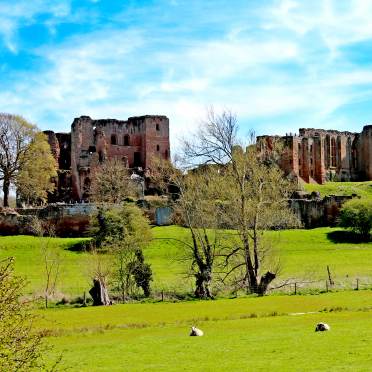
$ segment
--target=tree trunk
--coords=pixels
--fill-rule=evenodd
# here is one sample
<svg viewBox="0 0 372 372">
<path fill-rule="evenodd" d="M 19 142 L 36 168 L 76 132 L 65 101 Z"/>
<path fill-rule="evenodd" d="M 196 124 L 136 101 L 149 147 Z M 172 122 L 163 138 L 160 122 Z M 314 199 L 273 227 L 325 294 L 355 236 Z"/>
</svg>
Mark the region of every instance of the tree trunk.
<svg viewBox="0 0 372 372">
<path fill-rule="evenodd" d="M 10 183 L 9 179 L 6 176 L 3 181 L 3 206 L 5 207 L 9 207 L 9 203 L 8 199 L 9 195 Z"/>
<path fill-rule="evenodd" d="M 263 296 L 266 292 L 270 283 L 275 279 L 276 276 L 277 275 L 269 271 L 267 273 L 262 276 L 256 292 L 258 295 Z"/>
<path fill-rule="evenodd" d="M 111 302 L 108 295 L 107 289 L 105 285 L 102 281 L 98 279 L 94 279 L 93 282 L 93 286 L 90 290 L 89 292 L 93 299 L 93 306 L 109 305 L 112 303 Z"/>
<path fill-rule="evenodd" d="M 206 271 L 199 272 L 195 274 L 196 282 L 196 288 L 194 293 L 197 298 L 204 299 L 208 298 L 213 299 L 213 297 L 210 291 L 210 285 L 212 278 L 212 277 L 209 270 L 204 270 Z"/>
</svg>

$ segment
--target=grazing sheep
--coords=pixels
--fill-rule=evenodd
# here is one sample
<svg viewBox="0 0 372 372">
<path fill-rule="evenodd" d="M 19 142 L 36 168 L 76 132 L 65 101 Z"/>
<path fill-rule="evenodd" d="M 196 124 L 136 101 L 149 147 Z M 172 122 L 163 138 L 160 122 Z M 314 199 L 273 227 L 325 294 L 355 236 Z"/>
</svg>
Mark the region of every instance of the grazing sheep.
<svg viewBox="0 0 372 372">
<path fill-rule="evenodd" d="M 191 329 L 190 337 L 191 336 L 203 336 L 204 332 L 203 334 L 203 331 L 193 326 Z"/>
<path fill-rule="evenodd" d="M 316 326 L 315 330 L 316 332 L 321 331 L 328 331 L 330 330 L 330 326 L 328 324 L 324 323 L 318 323 Z"/>
</svg>

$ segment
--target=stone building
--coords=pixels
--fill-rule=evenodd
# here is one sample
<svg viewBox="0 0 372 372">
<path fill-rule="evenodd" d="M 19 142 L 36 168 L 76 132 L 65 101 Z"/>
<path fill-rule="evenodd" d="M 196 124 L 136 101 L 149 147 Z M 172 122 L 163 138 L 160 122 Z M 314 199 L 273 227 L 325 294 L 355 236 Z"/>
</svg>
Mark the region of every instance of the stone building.
<svg viewBox="0 0 372 372">
<path fill-rule="evenodd" d="M 56 182 L 56 192 L 50 196 L 50 202 L 66 202 L 87 200 L 92 175 L 94 168 L 107 159 L 119 159 L 127 167 L 138 173 L 143 173 L 149 166 L 152 156 L 159 156 L 164 159 L 168 159 L 170 155 L 169 130 L 169 119 L 165 116 L 146 115 L 137 117 L 132 117 L 127 120 L 105 119 L 94 120 L 87 116 L 76 117 L 72 124 L 70 133 L 55 133 L 51 131 L 45 131 L 54 156 L 58 165 L 58 178 Z"/>
<path fill-rule="evenodd" d="M 272 149 L 275 141 L 280 142 L 284 148 L 280 160 L 280 165 L 286 174 L 302 180 L 307 183 L 315 182 L 321 184 L 331 180 L 346 181 L 357 181 L 372 180 L 372 125 L 368 125 L 363 128 L 362 133 L 342 132 L 334 130 L 310 129 L 300 129 L 298 135 L 274 136 L 262 136 L 258 137 L 258 142 L 262 148 Z"/>
</svg>

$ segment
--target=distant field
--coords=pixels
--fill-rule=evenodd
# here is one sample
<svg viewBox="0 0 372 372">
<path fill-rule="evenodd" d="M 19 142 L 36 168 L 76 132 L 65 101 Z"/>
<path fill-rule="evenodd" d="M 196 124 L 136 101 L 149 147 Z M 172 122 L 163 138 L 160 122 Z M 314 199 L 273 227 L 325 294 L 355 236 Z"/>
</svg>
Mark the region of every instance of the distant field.
<svg viewBox="0 0 372 372">
<path fill-rule="evenodd" d="M 361 197 L 366 198 L 372 198 L 372 181 L 365 182 L 328 182 L 322 185 L 316 184 L 303 184 L 304 189 L 308 192 L 319 191 L 321 196 L 325 196 L 333 194 L 334 195 L 349 195 L 356 194 Z"/>
<path fill-rule="evenodd" d="M 371 314 L 372 291 L 330 293 L 314 296 L 272 296 L 261 298 L 245 298 L 241 299 L 176 303 L 117 305 L 110 307 L 71 309 L 41 311 L 42 317 L 38 326 L 51 335 L 46 341 L 54 346 L 54 355 L 63 352 L 62 367 L 78 371 L 219 371 L 266 370 L 285 371 L 369 371 L 372 364 L 371 348 L 372 344 L 372 318 Z M 329 323 L 332 331 L 322 333 L 314 333 L 315 324 L 321 321 Z M 202 337 L 188 337 L 190 325 L 198 325 L 206 334 Z"/>
<path fill-rule="evenodd" d="M 282 269 L 278 279 L 282 280 L 290 278 L 295 281 L 310 281 L 321 280 L 325 282 L 327 275 L 326 265 L 329 265 L 333 278 L 337 282 L 345 283 L 345 287 L 355 285 L 356 278 L 360 279 L 362 284 L 372 284 L 372 242 L 366 243 L 339 242 L 340 230 L 336 228 L 319 228 L 311 230 L 292 230 L 266 233 L 272 242 L 273 248 L 278 250 Z M 181 259 L 184 254 L 184 247 L 178 240 L 187 239 L 188 231 L 181 226 L 153 227 L 154 240 L 145 251 L 146 260 L 151 263 L 154 275 L 153 287 L 156 291 L 183 292 L 192 292 L 192 278 L 186 278 L 187 263 Z M 26 276 L 30 283 L 29 292 L 37 292 L 41 293 L 43 281 L 43 266 L 39 238 L 23 236 L 0 237 L 0 258 L 11 256 L 16 257 L 16 269 L 19 274 Z M 90 263 L 92 259 L 90 254 L 71 251 L 70 247 L 82 239 L 57 239 L 52 241 L 61 254 L 61 262 L 60 279 L 58 283 L 58 291 L 69 296 L 81 295 L 90 288 Z"/>
</svg>

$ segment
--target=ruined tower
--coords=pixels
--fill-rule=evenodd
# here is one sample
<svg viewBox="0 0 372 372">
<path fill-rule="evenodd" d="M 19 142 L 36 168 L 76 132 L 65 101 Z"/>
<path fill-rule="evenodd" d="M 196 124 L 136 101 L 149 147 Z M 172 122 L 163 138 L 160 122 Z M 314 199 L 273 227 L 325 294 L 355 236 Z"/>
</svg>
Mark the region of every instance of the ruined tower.
<svg viewBox="0 0 372 372">
<path fill-rule="evenodd" d="M 154 115 L 147 115 L 136 117 L 132 117 L 127 120 L 105 119 L 94 120 L 87 116 L 76 117 L 72 124 L 70 133 L 55 133 L 51 131 L 46 131 L 51 148 L 58 164 L 57 192 L 51 196 L 51 201 L 81 201 L 87 199 L 93 171 L 98 165 L 108 159 L 118 159 L 127 167 L 137 172 L 142 172 L 149 167 L 152 156 L 158 156 L 163 159 L 168 159 L 170 155 L 169 130 L 169 120 L 166 116 Z"/>
</svg>

